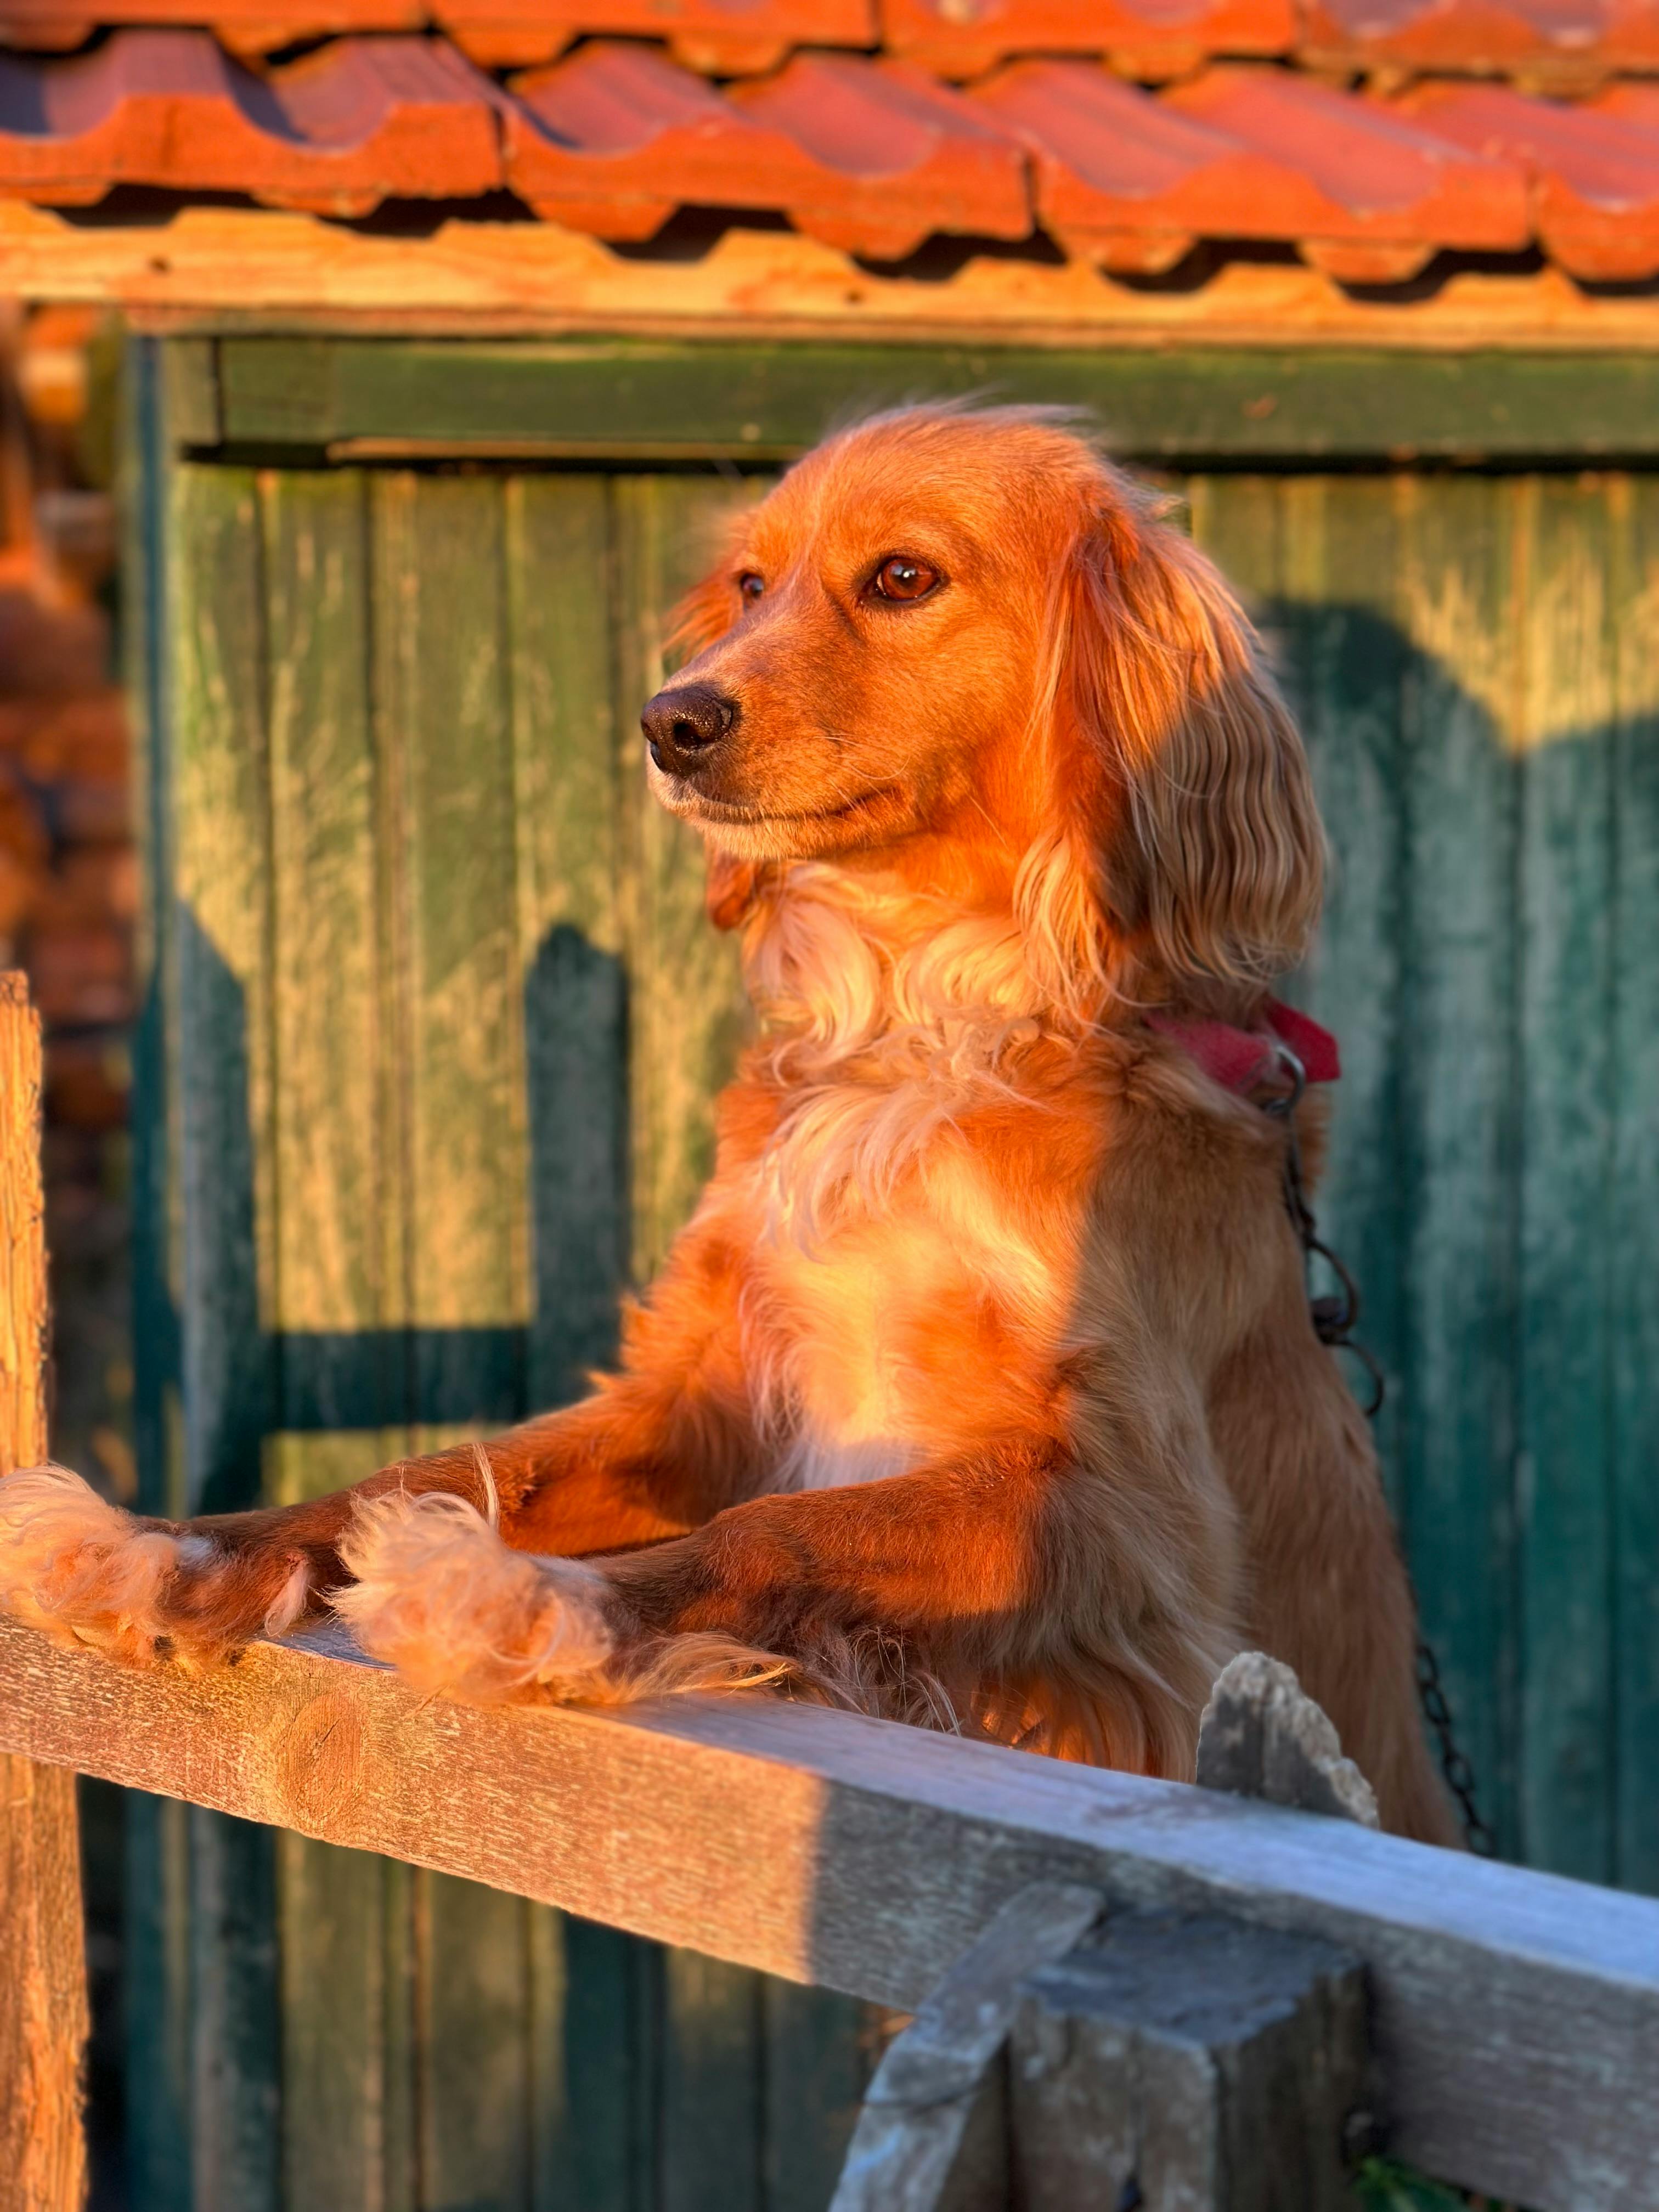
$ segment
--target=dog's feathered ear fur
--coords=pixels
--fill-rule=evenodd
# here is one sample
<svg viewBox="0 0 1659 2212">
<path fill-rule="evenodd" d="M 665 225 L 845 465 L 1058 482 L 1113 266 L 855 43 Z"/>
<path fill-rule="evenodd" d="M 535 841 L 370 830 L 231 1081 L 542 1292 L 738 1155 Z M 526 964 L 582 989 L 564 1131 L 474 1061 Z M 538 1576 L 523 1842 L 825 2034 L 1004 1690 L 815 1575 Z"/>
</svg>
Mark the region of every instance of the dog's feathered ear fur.
<svg viewBox="0 0 1659 2212">
<path fill-rule="evenodd" d="M 1049 904 L 1072 909 L 1054 934 L 1094 933 L 1076 952 L 1097 986 L 1140 1003 L 1186 1003 L 1238 1018 L 1249 1012 L 1269 981 L 1299 960 L 1319 915 L 1323 840 L 1303 744 L 1240 606 L 1210 562 L 1136 486 L 1103 469 L 1097 507 L 1079 534 L 1064 588 L 1054 684 L 1054 777 L 1060 838 L 1069 843 L 1071 884 L 1051 889 Z"/>
<path fill-rule="evenodd" d="M 723 556 L 682 599 L 670 617 L 665 648 L 672 659 L 681 664 L 718 641 L 732 625 L 735 617 L 728 549 L 723 549 Z M 764 864 L 738 858 L 708 845 L 704 908 L 710 921 L 722 932 L 736 929 L 746 920 L 759 897 L 766 872 Z"/>
</svg>

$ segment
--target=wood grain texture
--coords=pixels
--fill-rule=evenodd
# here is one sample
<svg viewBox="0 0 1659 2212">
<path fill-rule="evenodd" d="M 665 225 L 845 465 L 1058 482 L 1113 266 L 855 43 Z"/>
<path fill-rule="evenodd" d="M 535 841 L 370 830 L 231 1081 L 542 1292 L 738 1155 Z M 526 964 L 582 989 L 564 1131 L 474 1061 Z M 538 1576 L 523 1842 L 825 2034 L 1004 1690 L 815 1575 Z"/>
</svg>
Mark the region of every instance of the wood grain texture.
<svg viewBox="0 0 1659 2212">
<path fill-rule="evenodd" d="M 1081 260 L 1059 265 L 977 255 L 946 278 L 882 278 L 842 252 L 793 233 L 731 228 L 706 254 L 684 261 L 619 257 L 598 240 L 550 224 L 446 220 L 430 234 L 393 236 L 290 212 L 189 206 L 160 222 L 91 226 L 14 201 L 0 208 L 0 276 L 11 297 L 117 302 L 148 327 L 219 329 L 229 319 L 258 327 L 348 325 L 379 333 L 482 331 L 844 341 L 853 331 L 896 343 L 951 337 L 994 344 L 1014 330 L 1032 342 L 1139 348 L 1175 343 L 1347 344 L 1412 351 L 1480 348 L 1547 351 L 1652 349 L 1655 304 L 1642 294 L 1588 295 L 1555 267 L 1531 274 L 1457 270 L 1406 305 L 1359 298 L 1305 264 L 1235 263 L 1191 290 L 1151 291 L 1115 283 Z"/>
<path fill-rule="evenodd" d="M 992 384 L 1006 398 L 1091 406 L 1109 427 L 1115 451 L 1144 456 L 1210 454 L 1249 459 L 1526 455 L 1563 450 L 1650 452 L 1656 438 L 1646 367 L 1629 361 L 1583 366 L 1495 357 L 1410 361 L 1374 352 L 1202 351 L 1158 360 L 1131 352 L 1031 348 L 1015 327 L 994 348 L 895 349 L 843 343 L 789 347 L 744 343 L 696 346 L 597 340 L 539 345 L 226 338 L 219 343 L 223 441 L 385 459 L 411 451 L 621 459 L 728 457 L 750 464 L 793 456 L 816 442 L 836 414 L 920 393 L 964 393 Z M 1559 396 L 1570 384 L 1574 404 L 1564 413 Z"/>
<path fill-rule="evenodd" d="M 259 1502 L 263 1439 L 275 1422 L 278 1364 L 270 1325 L 276 1287 L 270 909 L 270 726 L 263 559 L 254 472 L 188 465 L 174 477 L 171 590 L 177 623 L 171 787 L 174 861 L 173 1161 L 185 1510 L 234 1510 Z M 190 2164 L 196 2203 L 245 2203 L 252 2212 L 276 2212 L 280 2156 L 277 1963 L 268 1912 L 274 1889 L 274 1842 L 268 1832 L 201 1810 L 188 1823 L 188 1931 L 174 1931 L 188 1958 L 187 1978 L 140 1995 L 137 2020 L 149 1999 L 175 2002 L 187 1990 L 187 2020 L 171 2029 L 190 2051 Z"/>
<path fill-rule="evenodd" d="M 694 1701 L 629 1712 L 489 1713 L 420 1700 L 379 1668 L 319 1648 L 255 1647 L 238 1668 L 197 1678 L 127 1674 L 0 1623 L 0 1747 L 146 1788 L 187 1788 L 193 1800 L 517 1891 L 666 1941 L 911 2009 L 1012 1891 L 1036 1878 L 1085 1881 L 1119 1905 L 1223 1910 L 1253 1924 L 1321 1936 L 1364 1960 L 1399 2153 L 1429 2170 L 1553 2212 L 1613 2212 L 1659 2192 L 1659 1903 L 1468 1858 L 1263 1804 L 763 1700 Z"/>
<path fill-rule="evenodd" d="M 73 1775 L 11 1752 L 0 1758 L 0 2207 L 6 2212 L 79 2212 L 88 2188 L 81 2070 L 88 2025 L 81 1896 L 79 1836 Z M 40 1157 L 40 1030 L 21 974 L 0 971 L 0 1474 L 41 1462 L 46 1455 L 46 1370 L 47 1304 Z"/>
<path fill-rule="evenodd" d="M 611 1357 L 629 1262 L 628 994 L 621 899 L 624 760 L 616 741 L 610 485 L 601 475 L 514 476 L 505 488 L 518 926 L 529 1125 L 533 1299 L 526 1363 L 526 1401 L 539 1411 L 580 1395 L 586 1371 Z"/>
<path fill-rule="evenodd" d="M 1522 1838 L 1530 1861 L 1597 1881 L 1613 1874 L 1613 1541 L 1608 1385 L 1613 1320 L 1610 1307 L 1611 928 L 1613 666 L 1604 500 L 1599 486 L 1544 477 L 1518 483 L 1505 504 L 1526 574 L 1516 732 L 1521 773 L 1519 890 L 1521 1123 L 1517 1503 L 1523 1644 Z"/>
<path fill-rule="evenodd" d="M 40 1020 L 30 1004 L 26 977 L 15 970 L 0 970 L 0 1473 L 43 1462 L 48 1451 L 46 1387 L 48 1320 L 43 1195 L 40 1165 L 42 1071 Z"/>
<path fill-rule="evenodd" d="M 1087 2202 L 1144 2206 L 1146 2212 L 1347 2212 L 1353 2203 L 1343 2134 L 1364 2089 L 1367 2069 L 1364 1975 L 1357 1958 L 1328 1942 L 1255 1929 L 1214 1915 L 1132 1914 L 1113 1919 L 1067 1956 L 1031 1974 L 1016 2014 L 1007 2059 L 1014 2199 L 1027 2212 L 1066 2212 Z"/>
<path fill-rule="evenodd" d="M 82 2118 L 82 2058 L 88 2030 L 76 1791 L 73 1774 L 14 1754 L 0 1757 L 0 1956 L 6 1962 L 0 1992 L 0 2205 L 5 2212 L 77 2212 L 85 2201 L 88 2172 Z"/>
<path fill-rule="evenodd" d="M 1402 694 L 1407 898 L 1402 922 L 1406 1017 L 1401 1046 L 1403 1092 L 1407 1379 L 1400 1411 L 1398 1487 L 1425 1631 L 1436 1650 L 1461 1741 L 1474 1768 L 1482 1812 L 1507 1853 L 1517 1850 L 1519 1617 L 1516 1603 L 1515 1336 L 1517 1289 L 1517 937 L 1514 905 L 1518 793 L 1514 759 L 1498 712 L 1512 679 L 1523 611 L 1499 511 L 1510 487 L 1474 476 L 1397 484 L 1399 565 L 1392 584 L 1398 624 L 1413 647 Z"/>
<path fill-rule="evenodd" d="M 615 487 L 617 740 L 627 817 L 623 862 L 631 989 L 634 1273 L 641 1283 L 652 1276 L 713 1170 L 713 1095 L 728 1078 L 750 1017 L 733 942 L 710 929 L 704 915 L 704 849 L 693 830 L 667 815 L 648 795 L 637 714 L 667 673 L 660 643 L 676 601 L 713 560 L 724 516 L 758 495 L 758 489 L 665 476 L 620 478 Z"/>
<path fill-rule="evenodd" d="M 1659 1891 L 1659 1771 L 1651 1753 L 1659 1735 L 1659 1489 L 1654 1480 L 1654 1439 L 1659 1436 L 1659 481 L 1643 477 L 1617 479 L 1609 490 L 1614 566 L 1617 714 L 1613 745 L 1613 870 L 1610 1302 L 1616 1322 L 1611 1374 L 1617 1748 L 1615 1850 L 1619 1881 L 1649 1892 Z"/>
</svg>

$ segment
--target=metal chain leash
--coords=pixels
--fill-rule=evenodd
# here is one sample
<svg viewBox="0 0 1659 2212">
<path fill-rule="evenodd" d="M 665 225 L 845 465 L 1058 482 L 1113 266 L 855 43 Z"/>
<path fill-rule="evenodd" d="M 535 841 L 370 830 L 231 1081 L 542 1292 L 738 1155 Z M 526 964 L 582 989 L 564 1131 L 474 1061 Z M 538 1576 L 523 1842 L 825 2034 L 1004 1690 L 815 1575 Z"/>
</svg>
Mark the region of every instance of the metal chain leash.
<svg viewBox="0 0 1659 2212">
<path fill-rule="evenodd" d="M 1420 1707 L 1437 1740 L 1443 1776 L 1459 1805 L 1465 1838 L 1472 1853 L 1489 1859 L 1498 1856 L 1496 1838 L 1478 1809 L 1473 1767 L 1456 1741 L 1453 1719 L 1441 1679 L 1437 1655 L 1419 1630 L 1415 1646 L 1415 1670 Z"/>
<path fill-rule="evenodd" d="M 1358 1288 L 1344 1263 L 1318 1237 L 1316 1218 L 1307 1199 L 1293 1114 L 1306 1089 L 1306 1072 L 1297 1054 L 1281 1041 L 1276 1042 L 1279 1059 L 1291 1084 L 1289 1092 L 1264 1103 L 1263 1111 L 1285 1124 L 1285 1202 L 1304 1254 L 1305 1272 L 1317 1258 L 1329 1269 L 1338 1286 L 1335 1292 L 1316 1297 L 1310 1288 L 1309 1304 L 1316 1335 L 1322 1344 L 1352 1353 L 1364 1364 L 1371 1382 L 1371 1398 L 1364 1411 L 1373 1419 L 1383 1403 L 1386 1384 L 1381 1365 L 1369 1349 L 1352 1337 L 1361 1307 Z M 1474 1769 L 1459 1745 L 1436 1653 L 1419 1627 L 1415 1646 L 1415 1676 L 1420 1709 L 1435 1737 L 1443 1779 L 1459 1807 L 1465 1840 L 1474 1855 L 1496 1858 L 1497 1838 L 1479 1811 Z M 1402 1551 L 1401 1555 L 1415 1616 L 1420 1620 L 1420 1610 Z"/>
</svg>

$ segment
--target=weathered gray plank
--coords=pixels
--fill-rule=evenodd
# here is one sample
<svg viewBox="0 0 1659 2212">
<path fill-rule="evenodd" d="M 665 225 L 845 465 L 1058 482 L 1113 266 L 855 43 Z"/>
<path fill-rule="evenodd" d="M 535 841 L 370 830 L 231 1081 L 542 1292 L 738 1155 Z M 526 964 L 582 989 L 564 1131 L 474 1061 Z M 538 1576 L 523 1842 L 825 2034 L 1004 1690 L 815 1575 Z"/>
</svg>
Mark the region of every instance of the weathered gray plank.
<svg viewBox="0 0 1659 2212">
<path fill-rule="evenodd" d="M 1015 1888 L 1039 1877 L 1085 1881 L 1120 1905 L 1224 1911 L 1260 1925 L 1303 1930 L 1353 1949 L 1367 1964 L 1398 2151 L 1428 2170 L 1555 2212 L 1614 2212 L 1659 2194 L 1659 1903 L 1442 1851 L 1252 1802 L 769 1701 L 690 1701 L 629 1712 L 487 1712 L 421 1700 L 380 1668 L 318 1650 L 256 1646 L 235 1670 L 138 1677 L 0 1622 L 0 1747 L 144 1788 L 185 1789 L 198 1801 L 507 1887 L 670 1942 L 910 2009 Z"/>
<path fill-rule="evenodd" d="M 1515 1801 L 1518 1638 L 1516 1595 L 1514 1337 L 1516 1305 L 1516 952 L 1514 893 L 1518 783 L 1509 728 L 1523 608 L 1516 596 L 1513 532 L 1503 526 L 1507 487 L 1487 477 L 1403 479 L 1398 489 L 1399 563 L 1394 583 L 1401 624 L 1413 647 L 1402 696 L 1408 883 L 1402 950 L 1406 1022 L 1400 1042 L 1407 1148 L 1399 1170 L 1412 1179 L 1406 1218 L 1407 1368 L 1400 1410 L 1401 1504 L 1425 1632 L 1437 1656 L 1462 1746 L 1473 1763 L 1481 1812 L 1507 1850 L 1519 1846 Z"/>
<path fill-rule="evenodd" d="M 1114 1919 L 1068 1956 L 1032 1974 L 1016 2015 L 1008 2056 L 1010 2127 L 1016 2202 L 1030 2212 L 1068 2212 L 1085 2203 L 1143 2206 L 1146 2212 L 1349 2212 L 1352 2203 L 1344 2135 L 1361 2098 L 1366 2074 L 1364 1973 L 1353 1955 L 1320 1940 L 1262 1930 L 1216 1915 L 1132 1914 Z"/>
<path fill-rule="evenodd" d="M 1609 1255 L 1611 1080 L 1612 675 L 1604 498 L 1597 483 L 1544 477 L 1513 485 L 1505 501 L 1527 572 L 1517 648 L 1516 742 L 1522 755 L 1520 848 L 1521 1303 L 1517 1342 L 1520 1561 L 1522 1626 L 1522 1841 L 1529 1860 L 1592 1880 L 1613 1872 L 1613 1677 Z"/>
</svg>

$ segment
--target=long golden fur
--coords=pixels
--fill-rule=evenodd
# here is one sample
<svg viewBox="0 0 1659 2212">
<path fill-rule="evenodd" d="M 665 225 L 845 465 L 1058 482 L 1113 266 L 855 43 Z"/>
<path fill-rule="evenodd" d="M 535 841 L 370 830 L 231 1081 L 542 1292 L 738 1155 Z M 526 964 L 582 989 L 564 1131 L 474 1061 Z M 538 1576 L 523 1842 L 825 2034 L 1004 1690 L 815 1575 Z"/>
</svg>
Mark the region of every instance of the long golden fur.
<svg viewBox="0 0 1659 2212">
<path fill-rule="evenodd" d="M 697 1683 L 765 1685 L 1152 1773 L 1190 1774 L 1199 1713 L 1216 1671 L 1243 1644 L 1282 1657 L 1330 1713 L 1396 1830 L 1441 1841 L 1452 1831 L 1416 1722 L 1411 1608 L 1364 1425 L 1311 1326 L 1282 1188 L 1285 1127 L 1211 1081 L 1148 1013 L 1258 1026 L 1268 983 L 1301 956 L 1320 905 L 1321 834 L 1301 744 L 1234 597 L 1161 507 L 1062 420 L 1035 410 L 921 408 L 880 416 L 831 438 L 744 517 L 679 625 L 689 661 L 647 714 L 656 795 L 705 837 L 712 917 L 739 930 L 761 1034 L 720 1106 L 717 1170 L 656 1284 L 625 1319 L 622 1363 L 585 1401 L 490 1443 L 406 1463 L 319 1504 L 167 1527 L 118 1516 L 54 1475 L 0 1485 L 0 1601 L 135 1661 L 163 1648 L 195 1664 L 331 1602 L 374 1650 L 434 1686 L 471 1697 L 622 1697 Z"/>
</svg>

